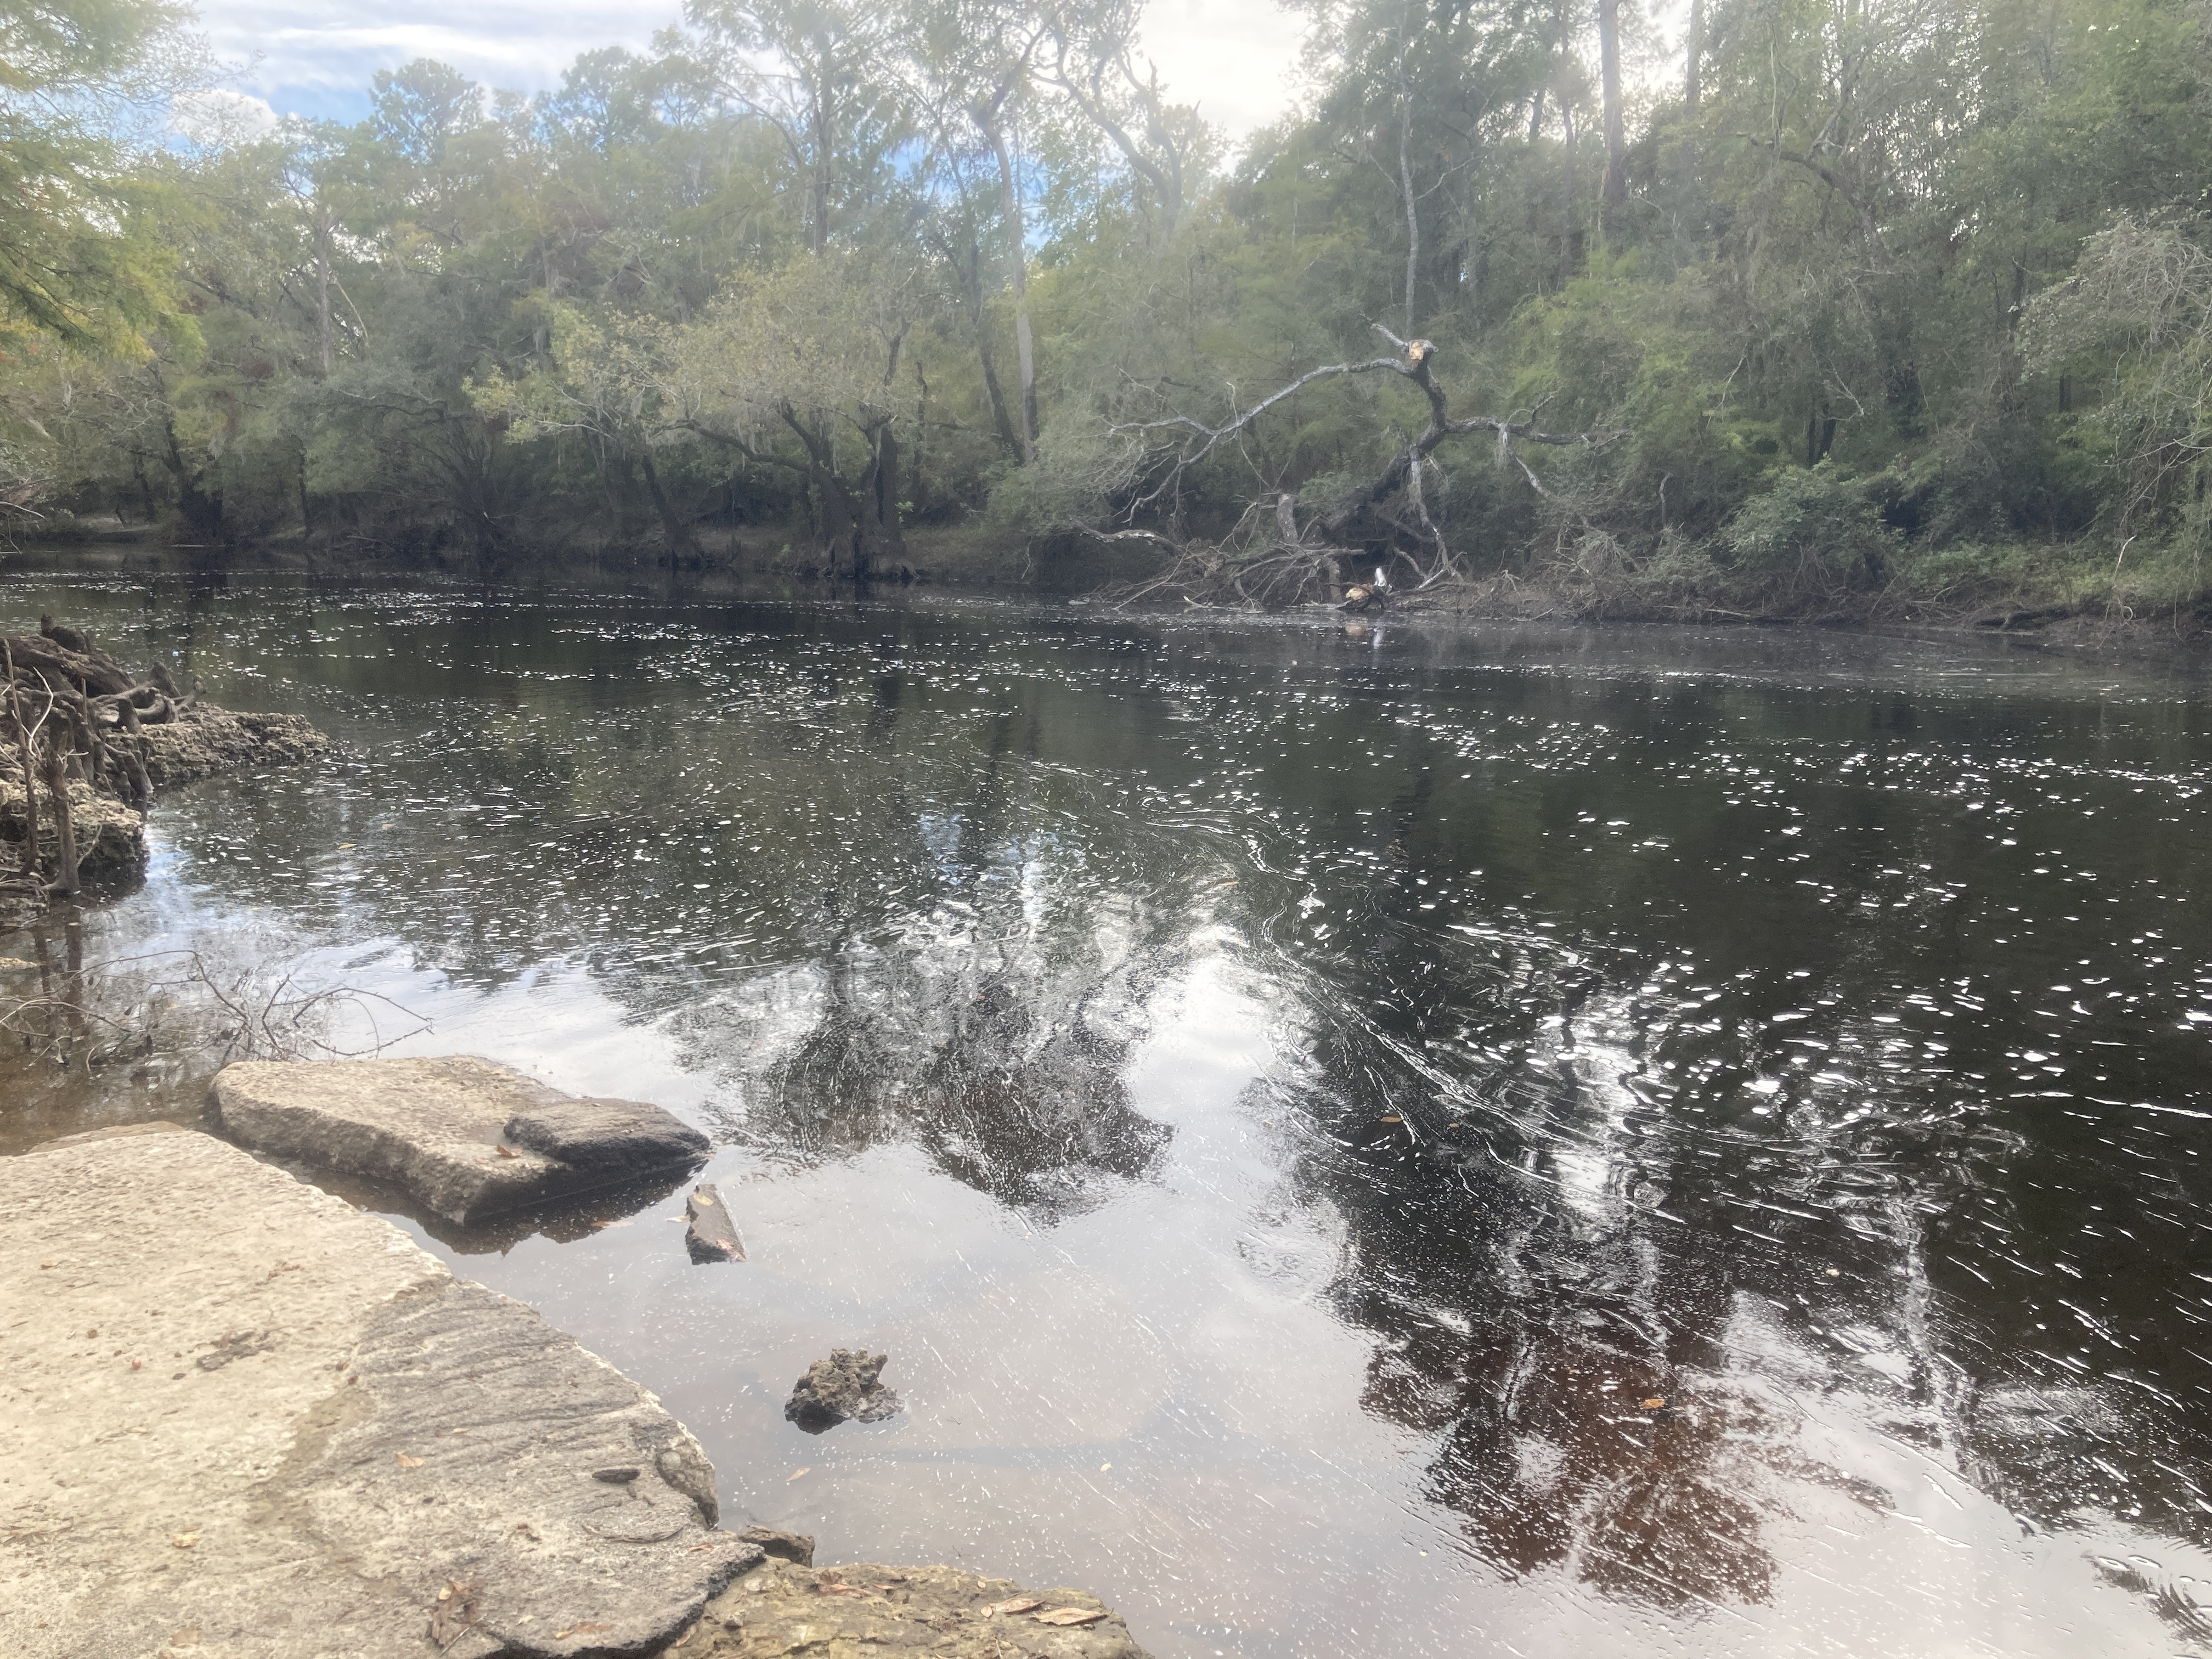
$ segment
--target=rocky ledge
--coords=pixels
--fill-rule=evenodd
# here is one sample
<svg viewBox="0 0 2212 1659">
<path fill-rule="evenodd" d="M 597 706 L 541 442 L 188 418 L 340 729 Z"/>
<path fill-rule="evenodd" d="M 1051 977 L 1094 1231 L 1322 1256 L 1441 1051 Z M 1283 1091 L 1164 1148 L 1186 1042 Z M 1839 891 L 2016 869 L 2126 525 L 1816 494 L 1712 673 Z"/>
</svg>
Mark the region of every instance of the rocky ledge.
<svg viewBox="0 0 2212 1659">
<path fill-rule="evenodd" d="M 10 1318 L 0 1334 L 0 1653 L 19 1659 L 599 1659 L 664 1653 L 842 1659 L 909 1650 L 974 1659 L 1144 1659 L 1119 1618 L 1079 1591 L 1037 1592 L 945 1567 L 811 1567 L 811 1540 L 759 1529 L 720 1529 L 713 1469 L 698 1443 L 653 1397 L 520 1304 L 456 1278 L 396 1229 L 209 1135 L 158 1125 L 76 1137 L 0 1163 L 0 1282 L 10 1285 Z"/>
<path fill-rule="evenodd" d="M 219 1072 L 210 1089 L 207 1117 L 222 1133 L 257 1150 L 320 1168 L 395 1183 L 436 1213 L 461 1224 L 696 1164 L 706 1158 L 707 1137 L 657 1106 L 618 1099 L 571 1097 L 515 1071 L 471 1055 L 431 1058 L 315 1062 L 240 1061 Z"/>
<path fill-rule="evenodd" d="M 685 1659 L 878 1659 L 879 1656 L 927 1653 L 939 1659 L 1146 1659 L 1121 1618 L 1093 1596 L 1070 1588 L 1030 1593 L 1013 1583 L 944 1566 L 896 1567 L 859 1565 L 813 1569 L 772 1558 L 748 1571 L 709 1604 L 701 1622 L 677 1650 Z"/>
<path fill-rule="evenodd" d="M 179 1132 L 78 1139 L 0 1162 L 0 1274 L 19 1319 L 0 1335 L 0 1465 L 6 1472 L 0 1545 L 9 1589 L 0 1606 L 0 1650 L 20 1659 L 319 1659 L 324 1655 L 575 1656 L 651 1653 L 697 1619 L 709 1599 L 765 1557 L 759 1547 L 719 1530 L 712 1467 L 696 1441 L 648 1394 L 520 1304 L 459 1279 L 395 1229 L 204 1133 Z"/>
</svg>

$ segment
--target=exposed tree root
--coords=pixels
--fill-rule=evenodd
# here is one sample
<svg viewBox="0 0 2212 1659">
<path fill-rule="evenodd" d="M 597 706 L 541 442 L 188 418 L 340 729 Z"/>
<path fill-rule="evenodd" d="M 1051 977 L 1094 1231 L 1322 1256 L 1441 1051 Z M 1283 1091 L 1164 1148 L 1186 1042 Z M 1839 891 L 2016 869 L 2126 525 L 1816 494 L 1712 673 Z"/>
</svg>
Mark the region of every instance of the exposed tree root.
<svg viewBox="0 0 2212 1659">
<path fill-rule="evenodd" d="M 76 630 L 45 618 L 40 635 L 0 637 L 0 836 L 12 836 L 12 857 L 0 866 L 0 898 L 18 912 L 80 891 L 88 864 L 117 863 L 143 852 L 143 813 L 160 778 L 175 781 L 238 763 L 246 754 L 264 752 L 288 759 L 323 746 L 321 736 L 297 716 L 234 716 L 180 690 L 161 665 L 141 678 Z"/>
</svg>

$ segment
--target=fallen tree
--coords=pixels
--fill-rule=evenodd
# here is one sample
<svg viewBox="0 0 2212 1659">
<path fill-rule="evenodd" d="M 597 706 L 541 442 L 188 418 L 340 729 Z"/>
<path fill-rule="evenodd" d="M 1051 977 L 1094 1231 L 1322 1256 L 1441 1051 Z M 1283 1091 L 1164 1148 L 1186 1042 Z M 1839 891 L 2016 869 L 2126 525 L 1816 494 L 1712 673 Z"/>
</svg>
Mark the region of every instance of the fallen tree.
<svg viewBox="0 0 2212 1659">
<path fill-rule="evenodd" d="M 1516 467 L 1538 495 L 1559 501 L 1521 452 L 1521 445 L 1592 448 L 1628 435 L 1626 429 L 1553 433 L 1537 427 L 1541 404 L 1520 416 L 1455 416 L 1431 367 L 1437 349 L 1427 339 L 1404 339 L 1378 323 L 1374 329 L 1397 348 L 1396 355 L 1315 368 L 1222 425 L 1178 414 L 1110 428 L 1127 446 L 1121 458 L 1121 529 L 1085 528 L 1095 541 L 1154 543 L 1169 555 L 1164 569 L 1121 590 L 1123 602 L 1175 594 L 1192 602 L 1224 602 L 1271 608 L 1316 600 L 1341 601 L 1372 566 L 1392 590 L 1422 592 L 1471 575 L 1429 507 L 1427 480 L 1436 469 L 1433 452 L 1451 441 L 1484 433 L 1493 438 L 1498 465 Z M 1370 374 L 1396 375 L 1419 389 L 1427 403 L 1426 424 L 1395 448 L 1381 470 L 1341 493 L 1332 506 L 1303 512 L 1297 495 L 1280 489 L 1252 500 L 1227 534 L 1214 541 L 1187 536 L 1176 529 L 1173 512 L 1167 528 L 1138 523 L 1176 503 L 1192 471 L 1300 392 L 1320 382 Z M 1376 601 L 1372 592 L 1352 601 L 1361 606 Z"/>
<path fill-rule="evenodd" d="M 296 760 L 327 749 L 327 740 L 301 715 L 237 713 L 218 708 L 179 688 L 163 666 L 141 677 L 76 630 L 44 617 L 40 635 L 0 637 L 0 842 L 13 842 L 13 867 L 0 871 L 0 895 L 21 908 L 81 890 L 85 872 L 135 866 L 144 859 L 144 811 L 158 786 L 186 782 L 244 765 Z"/>
</svg>

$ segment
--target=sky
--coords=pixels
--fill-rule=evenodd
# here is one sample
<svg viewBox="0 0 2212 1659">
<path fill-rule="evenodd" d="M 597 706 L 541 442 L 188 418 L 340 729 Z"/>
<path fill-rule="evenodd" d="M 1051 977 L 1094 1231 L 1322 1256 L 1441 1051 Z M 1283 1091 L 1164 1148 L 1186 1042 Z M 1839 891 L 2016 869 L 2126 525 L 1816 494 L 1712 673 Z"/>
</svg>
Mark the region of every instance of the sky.
<svg viewBox="0 0 2212 1659">
<path fill-rule="evenodd" d="M 234 68 L 229 88 L 278 113 L 354 120 L 367 112 L 366 88 L 374 72 L 425 56 L 447 62 L 486 85 L 529 93 L 557 85 L 562 70 L 585 51 L 619 43 L 643 52 L 655 31 L 676 21 L 681 0 L 635 6 L 603 0 L 200 0 L 199 25 L 222 60 Z M 1297 20 L 1273 0 L 1150 0 L 1142 39 L 1176 100 L 1195 101 L 1205 116 L 1238 139 L 1285 112 L 1293 100 L 1300 38 Z"/>
</svg>

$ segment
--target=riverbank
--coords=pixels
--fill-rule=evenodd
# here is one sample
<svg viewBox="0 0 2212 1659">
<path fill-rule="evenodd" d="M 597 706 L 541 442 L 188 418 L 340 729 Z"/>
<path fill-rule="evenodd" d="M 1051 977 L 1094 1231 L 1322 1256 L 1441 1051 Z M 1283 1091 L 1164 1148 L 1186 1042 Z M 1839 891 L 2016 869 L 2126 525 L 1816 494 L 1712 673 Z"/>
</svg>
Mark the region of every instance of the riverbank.
<svg viewBox="0 0 2212 1659">
<path fill-rule="evenodd" d="M 1974 549 L 1905 560 L 1882 586 L 1782 591 L 1745 581 L 1701 560 L 1643 566 L 1572 561 L 1394 596 L 1382 614 L 1455 625 L 1670 626 L 1812 629 L 1928 639 L 1985 637 L 2122 657 L 2203 649 L 2212 638 L 2212 615 L 2197 599 L 2195 572 L 2160 568 L 2126 573 L 2086 550 Z M 220 549 L 174 544 L 156 526 L 86 522 L 70 538 L 0 552 L 0 570 L 59 568 L 120 574 L 189 574 L 203 580 L 275 574 L 342 580 L 429 580 L 526 589 L 543 584 L 611 584 L 634 590 L 737 596 L 781 592 L 794 597 L 854 590 L 782 527 L 702 531 L 699 556 L 673 560 L 657 542 L 575 545 L 500 561 L 488 573 L 474 556 L 453 548 L 381 551 L 294 534 Z M 907 560 L 866 586 L 876 595 L 920 588 L 1077 599 L 1117 608 L 1157 570 L 1158 558 L 1142 544 L 1109 544 L 1073 537 L 1036 538 L 981 521 L 909 527 Z M 1198 606 L 1176 594 L 1158 594 L 1133 608 L 1179 614 L 1206 607 L 1238 617 L 1259 614 L 1243 605 Z"/>
<path fill-rule="evenodd" d="M 11 843 L 9 869 L 0 874 L 0 901 L 15 913 L 32 913 L 50 898 L 78 893 L 86 878 L 130 877 L 142 869 L 147 855 L 145 817 L 157 791 L 252 767 L 295 763 L 328 751 L 328 739 L 301 715 L 229 711 L 180 688 L 161 659 L 143 677 L 102 650 L 85 634 L 46 617 L 40 633 L 0 639 L 0 842 Z"/>
<path fill-rule="evenodd" d="M 666 1653 L 765 1656 L 911 1645 L 951 1656 L 1143 1659 L 1120 1618 L 1078 1590 L 1030 1595 L 1011 1582 L 939 1568 L 812 1567 L 811 1540 L 723 1526 L 714 1468 L 697 1439 L 653 1395 L 520 1304 L 459 1279 L 392 1226 L 210 1135 L 161 1123 L 65 1139 L 0 1163 L 0 1280 L 15 1287 L 0 1345 L 0 1470 L 5 1471 L 0 1647 L 14 1659 L 599 1659 Z"/>
</svg>

